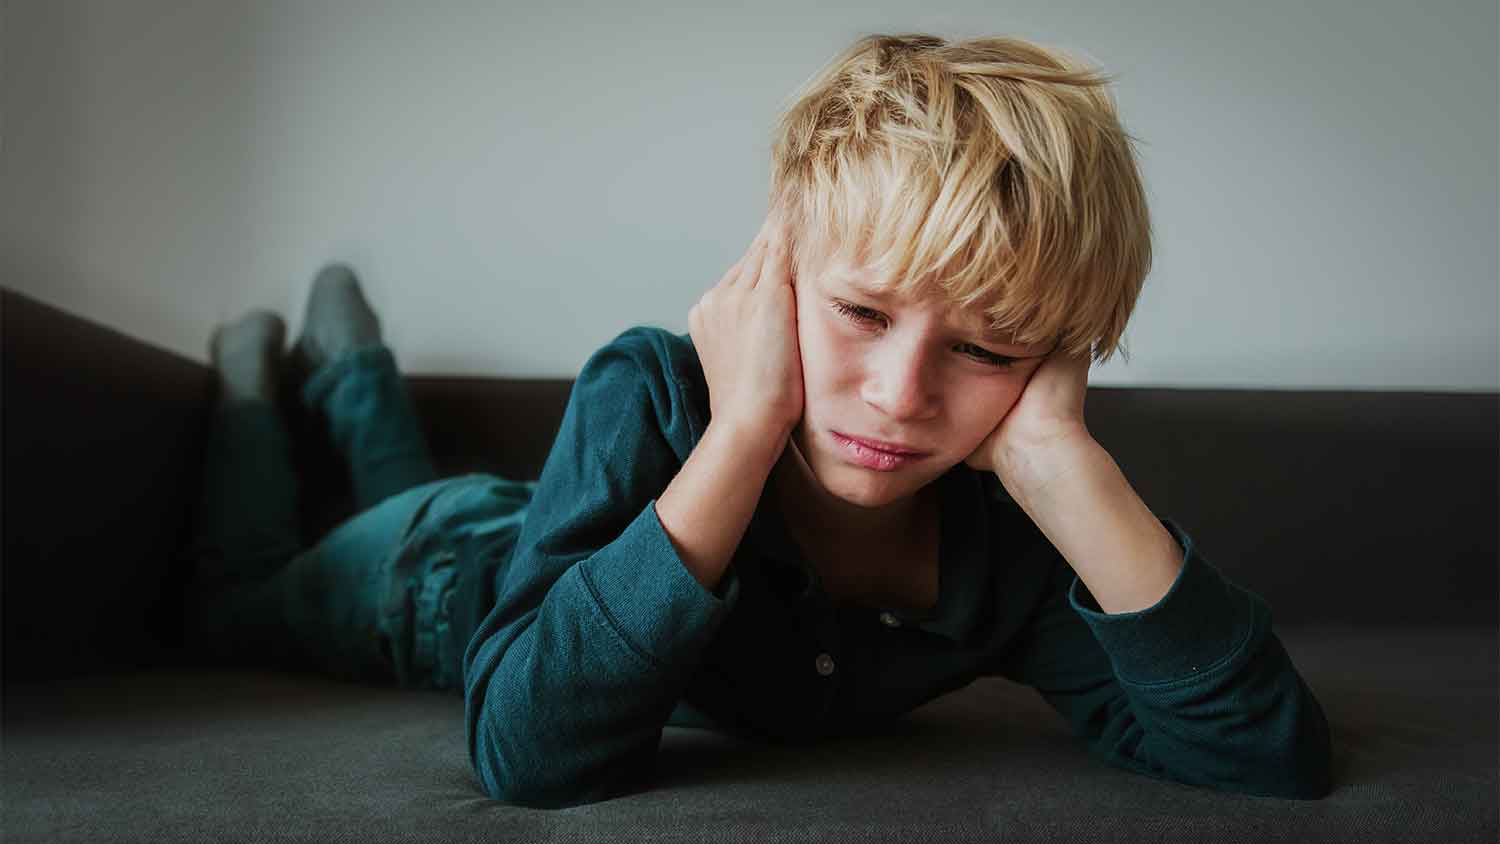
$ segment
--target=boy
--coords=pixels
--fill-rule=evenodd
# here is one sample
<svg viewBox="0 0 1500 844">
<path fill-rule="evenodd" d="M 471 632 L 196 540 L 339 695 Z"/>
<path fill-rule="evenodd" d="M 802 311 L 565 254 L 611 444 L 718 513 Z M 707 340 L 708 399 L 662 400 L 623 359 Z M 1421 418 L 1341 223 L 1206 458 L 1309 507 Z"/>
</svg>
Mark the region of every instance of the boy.
<svg viewBox="0 0 1500 844">
<path fill-rule="evenodd" d="M 535 483 L 478 475 L 436 480 L 390 353 L 350 271 L 330 266 L 314 283 L 296 361 L 302 400 L 323 415 L 351 467 L 360 513 L 302 554 L 295 548 L 294 483 L 271 397 L 284 328 L 274 315 L 257 312 L 216 333 L 212 346 L 225 397 L 211 447 L 193 625 L 207 653 L 307 666 L 357 679 L 463 691 L 471 764 L 489 797 L 533 807 L 563 807 L 608 798 L 649 780 L 663 725 L 707 727 L 772 741 L 801 742 L 863 731 L 987 674 L 1034 686 L 1101 760 L 1159 778 L 1254 794 L 1314 798 L 1329 791 L 1329 734 L 1324 714 L 1273 633 L 1263 600 L 1223 579 L 1176 524 L 1152 515 L 1083 423 L 1089 355 L 1106 360 L 1117 346 L 1150 263 L 1148 215 L 1132 156 L 1100 77 L 1069 59 L 1015 38 L 956 42 L 916 35 L 863 37 L 805 86 L 777 129 L 770 214 L 750 249 L 690 311 L 687 336 L 638 325 L 595 352 L 577 377 L 557 439 Z"/>
</svg>

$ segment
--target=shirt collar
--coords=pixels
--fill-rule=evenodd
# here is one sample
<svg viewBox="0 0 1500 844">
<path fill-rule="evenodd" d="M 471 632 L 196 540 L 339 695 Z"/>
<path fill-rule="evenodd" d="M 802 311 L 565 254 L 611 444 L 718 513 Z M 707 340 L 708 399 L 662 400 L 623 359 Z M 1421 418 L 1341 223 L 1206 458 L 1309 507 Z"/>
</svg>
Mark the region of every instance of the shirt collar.
<svg viewBox="0 0 1500 844">
<path fill-rule="evenodd" d="M 904 624 L 935 633 L 960 643 L 967 641 L 992 605 L 989 564 L 990 526 L 987 497 L 979 472 L 960 462 L 939 477 L 940 534 L 938 603 L 928 615 L 916 615 L 898 610 L 889 611 Z M 814 568 L 806 561 L 788 531 L 770 486 L 758 504 L 748 532 L 761 554 L 769 586 L 783 596 L 799 600 L 826 598 Z"/>
</svg>

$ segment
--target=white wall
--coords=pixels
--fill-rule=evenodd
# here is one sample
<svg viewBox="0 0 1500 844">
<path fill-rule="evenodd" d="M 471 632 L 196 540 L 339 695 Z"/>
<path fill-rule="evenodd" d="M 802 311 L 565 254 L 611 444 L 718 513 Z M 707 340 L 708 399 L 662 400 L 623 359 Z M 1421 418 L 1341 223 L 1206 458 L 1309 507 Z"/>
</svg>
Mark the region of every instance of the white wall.
<svg viewBox="0 0 1500 844">
<path fill-rule="evenodd" d="M 596 347 L 636 322 L 685 331 L 687 310 L 740 254 L 764 213 L 771 120 L 793 88 L 861 33 L 1011 34 L 1077 50 L 1120 76 L 1115 90 L 1127 128 L 1138 137 L 1157 234 L 1155 267 L 1127 337 L 1132 354 L 1093 371 L 1092 383 L 1176 386 L 1466 390 L 1500 390 L 1500 219 L 1497 10 L 1494 0 L 1413 3 L 1342 0 L 1165 0 L 1134 5 L 1074 0 L 863 2 L 846 6 L 771 0 L 708 10 L 686 3 L 191 2 L 3 0 L 3 221 L 0 274 L 5 284 L 203 361 L 212 324 L 252 306 L 281 308 L 295 334 L 307 281 L 325 260 L 348 260 L 361 274 L 405 369 L 412 372 L 571 377 Z"/>
</svg>

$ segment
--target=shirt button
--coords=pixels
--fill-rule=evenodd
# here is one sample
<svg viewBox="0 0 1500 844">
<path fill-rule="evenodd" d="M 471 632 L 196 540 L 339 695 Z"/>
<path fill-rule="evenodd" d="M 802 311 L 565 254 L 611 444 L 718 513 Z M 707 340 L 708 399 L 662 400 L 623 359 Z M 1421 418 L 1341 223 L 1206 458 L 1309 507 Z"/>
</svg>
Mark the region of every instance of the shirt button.
<svg viewBox="0 0 1500 844">
<path fill-rule="evenodd" d="M 828 653 L 823 653 L 818 655 L 815 662 L 815 666 L 818 673 L 823 676 L 827 676 L 833 673 L 835 669 L 834 661 Z"/>
<path fill-rule="evenodd" d="M 881 622 L 886 626 L 892 628 L 899 627 L 901 623 L 891 612 L 882 612 L 879 617 Z"/>
</svg>

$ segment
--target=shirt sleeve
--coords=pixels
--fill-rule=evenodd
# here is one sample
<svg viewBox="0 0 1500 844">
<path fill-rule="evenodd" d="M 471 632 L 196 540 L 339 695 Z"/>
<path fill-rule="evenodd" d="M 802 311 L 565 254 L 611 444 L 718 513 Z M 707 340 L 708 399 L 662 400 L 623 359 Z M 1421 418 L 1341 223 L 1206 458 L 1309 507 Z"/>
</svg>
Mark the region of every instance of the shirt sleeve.
<svg viewBox="0 0 1500 844">
<path fill-rule="evenodd" d="M 624 792 L 650 776 L 664 726 L 709 643 L 739 597 L 739 580 L 731 565 L 714 591 L 706 590 L 685 566 L 659 520 L 655 504 L 701 435 L 683 400 L 683 390 L 665 364 L 666 351 L 648 330 L 631 329 L 591 356 L 575 381 L 556 440 L 543 467 L 511 560 L 496 588 L 497 600 L 470 640 L 464 656 L 466 731 L 471 763 L 486 793 L 494 799 L 542 809 L 592 803 Z"/>
<path fill-rule="evenodd" d="M 1184 566 L 1166 595 L 1153 606 L 1134 612 L 1106 614 L 1059 553 L 1056 557 L 1043 599 L 1013 648 L 1008 648 L 992 672 L 1035 688 L 1087 744 L 1090 754 L 1112 765 L 1157 778 L 1233 792 L 1301 799 L 1320 799 L 1330 791 L 1330 736 L 1325 714 L 1271 628 L 1271 612 L 1261 597 L 1232 583 L 1198 554 L 1190 537 L 1170 519 L 1160 519 L 1184 551 Z"/>
</svg>

